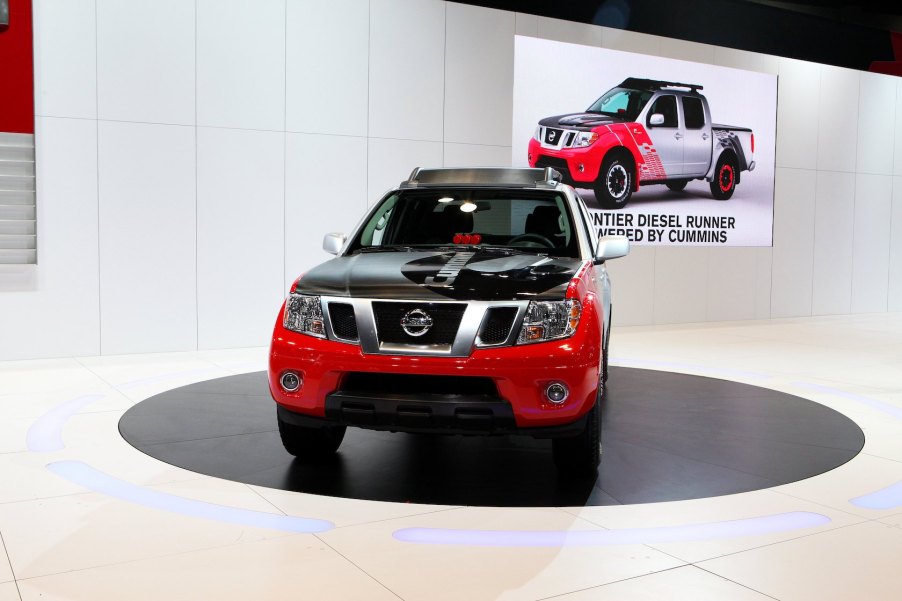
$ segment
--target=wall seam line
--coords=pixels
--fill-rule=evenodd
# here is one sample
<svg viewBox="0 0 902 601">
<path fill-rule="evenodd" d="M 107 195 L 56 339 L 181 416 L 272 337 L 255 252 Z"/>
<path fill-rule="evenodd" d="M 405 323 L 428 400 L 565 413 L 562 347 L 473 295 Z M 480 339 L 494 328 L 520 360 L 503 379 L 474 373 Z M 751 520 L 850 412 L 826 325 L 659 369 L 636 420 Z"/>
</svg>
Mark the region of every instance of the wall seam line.
<svg viewBox="0 0 902 601">
<path fill-rule="evenodd" d="M 95 30 L 95 152 L 96 190 L 97 225 L 97 245 L 98 304 L 97 308 L 98 320 L 98 345 L 97 349 L 98 355 L 103 355 L 103 344 L 102 331 L 103 327 L 102 306 L 101 233 L 100 172 L 100 134 L 99 130 L 100 124 L 99 89 L 99 21 L 98 0 L 94 1 Z"/>
<path fill-rule="evenodd" d="M 445 147 L 446 137 L 445 133 L 446 111 L 447 79 L 448 53 L 447 41 L 448 33 L 448 3 L 443 1 L 443 27 L 444 31 L 443 38 L 443 81 L 442 104 L 442 159 L 442 166 L 445 167 Z"/>
<path fill-rule="evenodd" d="M 288 0 L 285 0 L 284 19 L 284 37 L 283 52 L 284 56 L 283 73 L 283 165 L 283 209 L 282 228 L 283 232 L 282 251 L 283 275 L 279 287 L 280 293 L 285 296 L 288 279 L 287 268 L 287 155 L 287 138 L 288 134 L 287 113 L 287 90 L 288 38 L 287 34 L 288 28 Z"/>
<path fill-rule="evenodd" d="M 194 12 L 195 24 L 194 57 L 194 90 L 195 94 L 194 103 L 194 149 L 195 171 L 195 276 L 194 280 L 195 290 L 195 350 L 200 350 L 199 324 L 200 320 L 199 301 L 199 217 L 198 150 L 198 47 L 198 0 L 194 0 L 195 8 Z"/>
<path fill-rule="evenodd" d="M 890 300 L 892 292 L 893 240 L 894 242 L 893 220 L 894 216 L 896 183 L 895 168 L 896 157 L 898 153 L 896 141 L 894 138 L 893 149 L 893 156 L 890 179 L 890 197 L 889 202 L 890 206 L 889 223 L 889 241 L 887 252 L 888 257 L 887 264 L 887 286 L 886 303 L 884 312 L 890 312 L 891 308 Z M 895 101 L 893 109 L 894 113 L 894 130 L 899 130 L 899 117 L 898 109 L 902 87 L 899 82 L 896 82 L 896 90 Z"/>
</svg>

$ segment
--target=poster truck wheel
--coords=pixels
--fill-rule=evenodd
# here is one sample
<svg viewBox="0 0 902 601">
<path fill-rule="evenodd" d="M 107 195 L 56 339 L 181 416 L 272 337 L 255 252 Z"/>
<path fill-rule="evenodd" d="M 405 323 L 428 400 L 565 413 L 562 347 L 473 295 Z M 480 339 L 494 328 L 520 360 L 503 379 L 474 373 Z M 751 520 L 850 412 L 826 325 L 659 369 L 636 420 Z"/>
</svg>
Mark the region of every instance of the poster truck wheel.
<svg viewBox="0 0 902 601">
<path fill-rule="evenodd" d="M 607 209 L 619 209 L 625 207 L 629 202 L 632 191 L 632 166 L 621 157 L 609 154 L 602 163 L 599 178 L 594 187 L 596 199 L 601 207 Z"/>
<path fill-rule="evenodd" d="M 735 158 L 731 155 L 724 153 L 719 159 L 715 171 L 715 178 L 710 184 L 711 193 L 714 198 L 718 200 L 728 200 L 734 193 L 736 186 L 737 170 Z"/>
</svg>

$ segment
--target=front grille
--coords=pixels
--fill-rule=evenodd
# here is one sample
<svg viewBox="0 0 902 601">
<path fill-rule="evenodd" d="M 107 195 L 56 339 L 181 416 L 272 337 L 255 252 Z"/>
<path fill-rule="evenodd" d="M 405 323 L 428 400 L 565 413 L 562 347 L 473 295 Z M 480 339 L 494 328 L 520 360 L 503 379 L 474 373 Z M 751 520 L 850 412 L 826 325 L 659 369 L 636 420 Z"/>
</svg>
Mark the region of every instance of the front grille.
<svg viewBox="0 0 902 601">
<path fill-rule="evenodd" d="M 544 142 L 547 144 L 556 146 L 560 145 L 561 138 L 564 133 L 564 130 L 550 127 L 545 127 L 545 137 Z"/>
<path fill-rule="evenodd" d="M 328 306 L 330 319 L 333 331 L 338 338 L 346 340 L 358 340 L 358 330 L 353 305 L 346 303 L 329 303 Z"/>
<path fill-rule="evenodd" d="M 372 302 L 379 341 L 384 343 L 420 345 L 451 345 L 454 341 L 467 304 L 462 303 L 412 303 Z M 423 311 L 433 320 L 433 324 L 425 334 L 418 336 L 413 336 L 404 331 L 401 325 L 401 321 L 407 314 L 416 309 Z"/>
<path fill-rule="evenodd" d="M 425 395 L 454 396 L 477 396 L 498 397 L 497 386 L 491 378 L 470 376 L 446 376 L 357 372 L 348 372 L 342 378 L 338 392 L 365 394 L 375 396 L 383 395 L 415 397 Z"/>
<path fill-rule="evenodd" d="M 479 338 L 482 344 L 489 345 L 493 345 L 500 344 L 506 341 L 508 337 L 518 310 L 516 307 L 499 307 L 489 309 L 480 331 Z"/>
</svg>

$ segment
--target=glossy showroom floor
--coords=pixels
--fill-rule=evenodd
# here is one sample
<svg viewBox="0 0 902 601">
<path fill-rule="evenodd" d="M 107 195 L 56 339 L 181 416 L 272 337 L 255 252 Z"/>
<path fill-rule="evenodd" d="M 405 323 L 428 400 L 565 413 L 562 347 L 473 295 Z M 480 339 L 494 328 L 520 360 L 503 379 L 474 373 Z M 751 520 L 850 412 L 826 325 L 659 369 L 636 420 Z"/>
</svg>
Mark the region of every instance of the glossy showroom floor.
<svg viewBox="0 0 902 601">
<path fill-rule="evenodd" d="M 902 314 L 693 325 L 619 328 L 612 339 L 612 363 L 618 366 L 685 373 L 727 379 L 807 398 L 837 411 L 854 421 L 866 435 L 863 451 L 839 467 L 807 479 L 739 494 L 679 501 L 617 505 L 501 507 L 384 502 L 314 495 L 219 479 L 169 465 L 135 449 L 119 435 L 119 419 L 138 402 L 189 384 L 264 369 L 266 349 L 10 362 L 0 364 L 0 601 L 43 599 L 261 599 L 436 600 L 440 599 L 685 600 L 902 600 Z"/>
</svg>

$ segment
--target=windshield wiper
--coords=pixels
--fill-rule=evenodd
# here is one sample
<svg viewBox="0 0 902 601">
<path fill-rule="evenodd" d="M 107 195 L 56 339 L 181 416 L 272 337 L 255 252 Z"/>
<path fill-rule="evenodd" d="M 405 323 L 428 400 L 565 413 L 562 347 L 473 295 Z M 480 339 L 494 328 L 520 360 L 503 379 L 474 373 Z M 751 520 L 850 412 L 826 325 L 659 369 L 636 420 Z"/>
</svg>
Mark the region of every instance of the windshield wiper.
<svg viewBox="0 0 902 601">
<path fill-rule="evenodd" d="M 492 245 L 482 245 L 478 248 L 494 250 L 515 254 L 525 254 L 545 256 L 550 256 L 550 249 L 519 247 L 498 246 Z"/>
<path fill-rule="evenodd" d="M 407 245 L 382 245 L 378 246 L 360 247 L 357 252 L 386 252 L 409 251 L 417 250 L 415 247 Z"/>
</svg>

